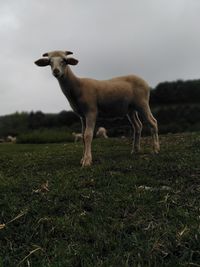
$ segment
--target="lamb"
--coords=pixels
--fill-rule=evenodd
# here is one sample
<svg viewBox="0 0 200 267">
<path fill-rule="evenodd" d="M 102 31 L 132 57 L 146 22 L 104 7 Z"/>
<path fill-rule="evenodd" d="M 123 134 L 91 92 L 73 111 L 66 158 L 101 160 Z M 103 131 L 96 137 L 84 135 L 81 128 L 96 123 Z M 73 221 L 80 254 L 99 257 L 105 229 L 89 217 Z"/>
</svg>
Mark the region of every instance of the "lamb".
<svg viewBox="0 0 200 267">
<path fill-rule="evenodd" d="M 72 134 L 74 138 L 74 142 L 80 141 L 84 138 L 83 137 L 82 133 L 77 133 L 73 132 Z"/>
<path fill-rule="evenodd" d="M 38 66 L 42 67 L 50 65 L 51 67 L 52 73 L 58 81 L 62 91 L 67 98 L 72 108 L 79 116 L 81 120 L 84 146 L 83 155 L 81 162 L 83 167 L 92 165 L 92 156 L 91 147 L 94 131 L 97 116 L 105 115 L 111 117 L 127 116 L 131 124 L 134 131 L 134 138 L 132 152 L 140 152 L 140 140 L 142 128 L 142 124 L 138 116 L 138 112 L 142 116 L 151 130 L 153 142 L 153 149 L 155 153 L 158 153 L 160 149 L 157 122 L 150 111 L 149 102 L 150 90 L 148 84 L 141 78 L 135 75 L 130 75 L 113 78 L 109 80 L 97 80 L 89 78 L 79 78 L 73 73 L 69 65 L 78 65 L 78 60 L 72 57 L 67 57 L 72 54 L 72 52 L 68 51 L 54 51 L 43 54 L 43 57 L 34 62 Z"/>
<path fill-rule="evenodd" d="M 103 127 L 99 127 L 96 134 L 96 137 L 103 137 L 107 139 L 108 138 L 107 134 L 107 130 Z"/>
</svg>

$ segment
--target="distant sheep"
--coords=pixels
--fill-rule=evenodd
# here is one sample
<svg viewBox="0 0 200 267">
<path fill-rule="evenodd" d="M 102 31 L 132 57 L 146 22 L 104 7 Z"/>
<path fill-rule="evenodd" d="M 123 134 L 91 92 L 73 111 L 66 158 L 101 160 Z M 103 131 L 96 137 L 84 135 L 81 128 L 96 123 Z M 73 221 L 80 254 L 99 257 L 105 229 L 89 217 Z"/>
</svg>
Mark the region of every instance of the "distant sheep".
<svg viewBox="0 0 200 267">
<path fill-rule="evenodd" d="M 84 138 L 83 137 L 82 133 L 77 133 L 73 132 L 72 134 L 74 138 L 74 142 L 80 141 Z"/>
<path fill-rule="evenodd" d="M 87 166 L 91 165 L 92 161 L 91 145 L 97 116 L 103 114 L 108 117 L 122 117 L 127 116 L 131 124 L 134 131 L 134 139 L 132 151 L 138 152 L 140 149 L 140 140 L 142 128 L 142 124 L 138 116 L 139 113 L 151 130 L 154 152 L 158 153 L 160 148 L 159 143 L 157 122 L 151 112 L 149 105 L 150 87 L 143 79 L 135 75 L 131 75 L 118 77 L 108 80 L 101 80 L 103 81 L 87 78 L 79 78 L 73 73 L 69 65 L 77 65 L 79 61 L 74 58 L 67 56 L 74 53 L 67 51 L 54 51 L 43 54 L 43 58 L 38 59 L 35 64 L 41 67 L 50 65 L 52 70 L 53 75 L 57 78 L 62 91 L 67 98 L 72 108 L 80 117 L 82 124 L 82 131 L 84 139 L 84 152 L 81 162 L 82 166 Z"/>
<path fill-rule="evenodd" d="M 107 134 L 107 130 L 103 127 L 99 127 L 96 134 L 96 137 L 103 137 L 107 139 L 108 138 Z"/>
<path fill-rule="evenodd" d="M 7 142 L 16 143 L 16 137 L 11 136 L 7 136 L 7 139 L 6 137 Z"/>
</svg>

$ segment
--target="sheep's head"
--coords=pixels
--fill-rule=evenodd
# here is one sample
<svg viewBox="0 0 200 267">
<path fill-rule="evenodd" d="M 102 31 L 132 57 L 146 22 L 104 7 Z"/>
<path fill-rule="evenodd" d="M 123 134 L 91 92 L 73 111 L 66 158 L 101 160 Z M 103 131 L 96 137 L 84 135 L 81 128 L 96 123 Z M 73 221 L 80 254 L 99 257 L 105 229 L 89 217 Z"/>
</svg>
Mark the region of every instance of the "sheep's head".
<svg viewBox="0 0 200 267">
<path fill-rule="evenodd" d="M 61 78 L 64 74 L 66 66 L 69 65 L 76 65 L 78 64 L 78 60 L 69 57 L 69 58 L 66 56 L 73 54 L 72 52 L 68 51 L 52 51 L 54 52 L 50 52 L 43 54 L 43 58 L 41 58 L 36 61 L 35 62 L 36 65 L 42 67 L 50 65 L 52 70 L 52 74 L 57 78 Z"/>
</svg>

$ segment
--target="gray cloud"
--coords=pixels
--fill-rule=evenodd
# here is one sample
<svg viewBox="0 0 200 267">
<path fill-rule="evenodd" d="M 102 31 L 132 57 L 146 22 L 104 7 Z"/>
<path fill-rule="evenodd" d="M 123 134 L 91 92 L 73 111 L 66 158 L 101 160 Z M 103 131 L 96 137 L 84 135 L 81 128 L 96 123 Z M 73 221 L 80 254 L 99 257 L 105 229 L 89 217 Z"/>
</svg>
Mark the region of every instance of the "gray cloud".
<svg viewBox="0 0 200 267">
<path fill-rule="evenodd" d="M 196 0 L 175 0 L 171 3 L 166 0 L 126 0 L 122 1 L 110 0 L 99 1 L 95 0 L 61 0 L 57 1 L 51 0 L 18 0 L 8 0 L 0 3 L 0 36 L 1 40 L 0 89 L 0 115 L 20 111 L 41 110 L 45 112 L 58 112 L 64 109 L 70 109 L 68 102 L 62 94 L 56 81 L 52 76 L 49 68 L 37 68 L 33 63 L 43 53 L 50 50 L 61 49 L 74 51 L 74 56 L 79 59 L 79 65 L 72 68 L 78 76 L 88 76 L 99 79 L 104 79 L 119 75 L 135 73 L 143 77 L 153 86 L 162 81 L 169 80 L 199 78 L 199 71 L 200 67 L 199 58 L 200 36 L 198 26 L 200 22 L 200 2 Z"/>
</svg>

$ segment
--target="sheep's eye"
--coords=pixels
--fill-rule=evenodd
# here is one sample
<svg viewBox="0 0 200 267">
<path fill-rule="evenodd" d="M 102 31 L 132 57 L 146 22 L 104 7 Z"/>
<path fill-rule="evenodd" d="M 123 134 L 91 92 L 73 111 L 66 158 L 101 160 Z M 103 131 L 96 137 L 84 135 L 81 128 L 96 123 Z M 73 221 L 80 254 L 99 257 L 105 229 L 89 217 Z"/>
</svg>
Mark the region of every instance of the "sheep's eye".
<svg viewBox="0 0 200 267">
<path fill-rule="evenodd" d="M 65 60 L 62 60 L 61 63 L 62 65 L 66 65 L 66 64 Z"/>
</svg>

